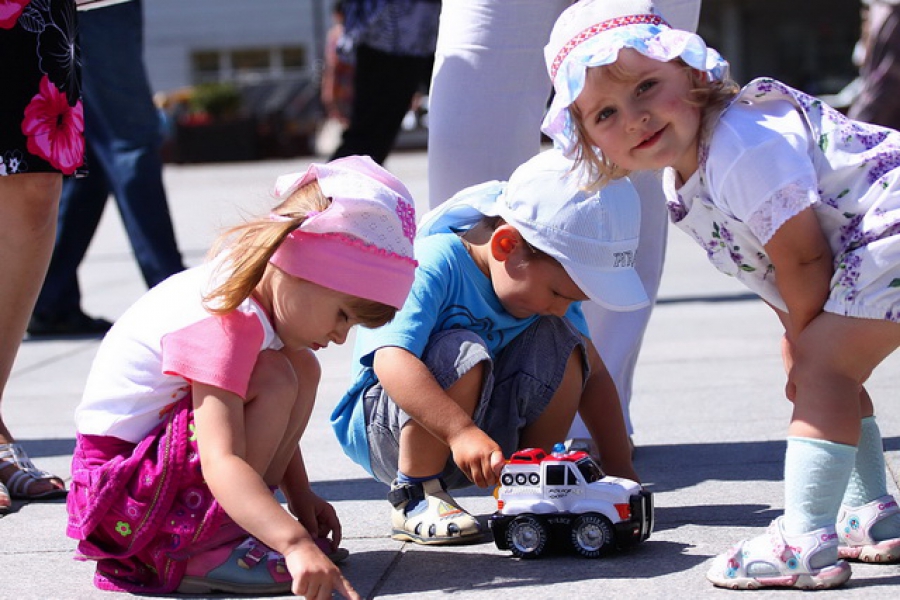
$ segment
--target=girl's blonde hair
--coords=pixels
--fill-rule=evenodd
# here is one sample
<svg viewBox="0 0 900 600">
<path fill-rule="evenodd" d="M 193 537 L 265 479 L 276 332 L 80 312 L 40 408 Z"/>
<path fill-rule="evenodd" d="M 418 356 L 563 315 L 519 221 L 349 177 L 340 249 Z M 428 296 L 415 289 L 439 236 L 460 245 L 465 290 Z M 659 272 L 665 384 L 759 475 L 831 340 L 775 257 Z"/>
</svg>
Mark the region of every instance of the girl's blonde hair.
<svg viewBox="0 0 900 600">
<path fill-rule="evenodd" d="M 286 199 L 274 208 L 270 215 L 250 220 L 228 229 L 221 234 L 209 252 L 210 260 L 223 255 L 226 259 L 219 262 L 217 272 L 227 273 L 224 281 L 203 298 L 205 308 L 212 314 L 223 315 L 235 309 L 252 294 L 270 264 L 269 260 L 287 236 L 304 222 L 308 215 L 323 212 L 331 205 L 331 199 L 325 196 L 316 180 L 297 189 Z M 363 298 L 355 298 L 350 307 L 365 327 L 378 327 L 392 320 L 398 309 L 391 306 Z"/>
<path fill-rule="evenodd" d="M 739 86 L 726 75 L 720 80 L 710 81 L 704 73 L 690 67 L 680 59 L 675 59 L 686 71 L 692 85 L 687 102 L 701 110 L 701 125 L 698 134 L 701 138 L 709 132 L 718 116 L 739 91 Z M 629 175 L 630 171 L 611 162 L 596 149 L 591 142 L 583 122 L 583 116 L 574 103 L 568 107 L 576 130 L 577 142 L 574 169 L 582 168 L 587 174 L 590 184 L 586 187 L 590 191 L 596 191 L 611 181 Z M 587 69 L 586 80 L 596 77 L 601 73 L 618 82 L 634 80 L 633 75 L 617 63 Z"/>
</svg>

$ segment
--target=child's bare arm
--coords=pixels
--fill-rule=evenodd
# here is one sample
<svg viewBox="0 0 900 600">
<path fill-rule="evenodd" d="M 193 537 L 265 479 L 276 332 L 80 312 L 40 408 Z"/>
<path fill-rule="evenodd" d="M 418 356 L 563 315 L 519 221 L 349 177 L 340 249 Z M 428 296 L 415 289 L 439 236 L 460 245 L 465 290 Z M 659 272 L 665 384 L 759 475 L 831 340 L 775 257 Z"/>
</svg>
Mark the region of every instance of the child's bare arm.
<svg viewBox="0 0 900 600">
<path fill-rule="evenodd" d="M 244 400 L 236 394 L 212 386 L 194 382 L 193 387 L 194 417 L 198 448 L 205 480 L 216 499 L 238 525 L 270 547 L 284 555 L 294 581 L 293 592 L 304 596 L 309 589 L 325 589 L 338 591 L 348 598 L 359 597 L 337 568 L 321 551 L 306 528 L 281 507 L 260 475 L 246 460 L 246 441 L 244 423 Z"/>
<path fill-rule="evenodd" d="M 498 444 L 476 426 L 470 415 L 445 392 L 422 361 L 406 350 L 398 347 L 385 347 L 376 351 L 373 365 L 381 383 L 394 402 L 436 438 L 438 442 L 448 446 L 458 467 L 477 485 L 484 486 L 495 483 L 503 462 L 502 452 Z"/>
<path fill-rule="evenodd" d="M 813 208 L 807 208 L 784 223 L 764 247 L 774 266 L 778 289 L 788 309 L 789 321 L 787 332 L 790 341 L 795 342 L 796 338 L 815 317 L 821 312 L 830 290 L 830 282 L 834 272 L 832 253 Z"/>
<path fill-rule="evenodd" d="M 586 339 L 588 356 L 591 372 L 584 389 L 579 407 L 579 413 L 598 447 L 602 460 L 604 471 L 611 475 L 623 477 L 636 481 L 640 481 L 634 469 L 631 457 L 631 447 L 618 394 L 614 383 L 593 343 Z"/>
</svg>

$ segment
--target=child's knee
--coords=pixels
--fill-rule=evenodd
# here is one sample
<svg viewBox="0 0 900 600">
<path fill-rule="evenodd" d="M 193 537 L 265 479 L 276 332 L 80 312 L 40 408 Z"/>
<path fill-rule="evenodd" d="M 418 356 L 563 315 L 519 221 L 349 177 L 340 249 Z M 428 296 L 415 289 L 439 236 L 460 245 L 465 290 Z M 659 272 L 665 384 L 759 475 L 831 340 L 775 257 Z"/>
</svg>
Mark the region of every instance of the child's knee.
<svg viewBox="0 0 900 600">
<path fill-rule="evenodd" d="M 267 350 L 260 353 L 258 357 L 250 378 L 247 396 L 247 401 L 252 401 L 259 398 L 282 397 L 288 400 L 296 397 L 299 389 L 300 376 L 292 362 L 283 353 L 272 350 Z"/>
<path fill-rule="evenodd" d="M 309 349 L 303 349 L 291 354 L 290 359 L 298 384 L 301 389 L 316 389 L 321 379 L 321 366 L 314 352 Z"/>
</svg>

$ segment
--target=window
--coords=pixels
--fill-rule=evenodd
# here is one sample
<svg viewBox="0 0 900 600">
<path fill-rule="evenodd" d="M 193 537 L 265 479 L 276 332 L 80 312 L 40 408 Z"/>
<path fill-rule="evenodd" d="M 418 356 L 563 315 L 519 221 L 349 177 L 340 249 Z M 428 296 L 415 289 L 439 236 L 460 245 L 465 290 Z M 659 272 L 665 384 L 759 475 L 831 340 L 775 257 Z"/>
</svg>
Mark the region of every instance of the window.
<svg viewBox="0 0 900 600">
<path fill-rule="evenodd" d="M 219 52 L 215 51 L 195 51 L 192 56 L 192 78 L 195 83 L 202 83 L 218 81 L 221 69 Z"/>
<path fill-rule="evenodd" d="M 192 80 L 194 84 L 222 82 L 231 82 L 235 80 L 250 81 L 262 81 L 279 79 L 286 74 L 302 74 L 305 69 L 309 68 L 306 47 L 301 46 L 273 47 L 208 50 L 197 50 L 192 52 L 191 58 Z"/>
<path fill-rule="evenodd" d="M 548 465 L 547 470 L 546 485 L 555 486 L 566 485 L 566 477 L 568 470 L 566 465 Z"/>
</svg>

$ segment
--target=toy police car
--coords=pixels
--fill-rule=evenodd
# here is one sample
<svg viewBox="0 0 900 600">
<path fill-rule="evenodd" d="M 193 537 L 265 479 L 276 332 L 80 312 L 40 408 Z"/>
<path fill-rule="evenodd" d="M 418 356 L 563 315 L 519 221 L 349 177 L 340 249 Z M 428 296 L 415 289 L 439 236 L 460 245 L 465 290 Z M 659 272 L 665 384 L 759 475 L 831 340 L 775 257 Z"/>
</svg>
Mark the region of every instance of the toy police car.
<svg viewBox="0 0 900 600">
<path fill-rule="evenodd" d="M 527 449 L 515 453 L 503 468 L 500 486 L 497 491 L 498 510 L 492 515 L 489 522 L 498 549 L 511 550 L 515 557 L 536 558 L 552 547 L 569 548 L 585 557 L 594 558 L 614 548 L 625 548 L 646 540 L 651 534 L 653 523 L 653 495 L 632 480 L 605 476 L 599 466 L 585 451 L 567 451 L 558 443 L 549 456 L 542 449 Z"/>
</svg>

